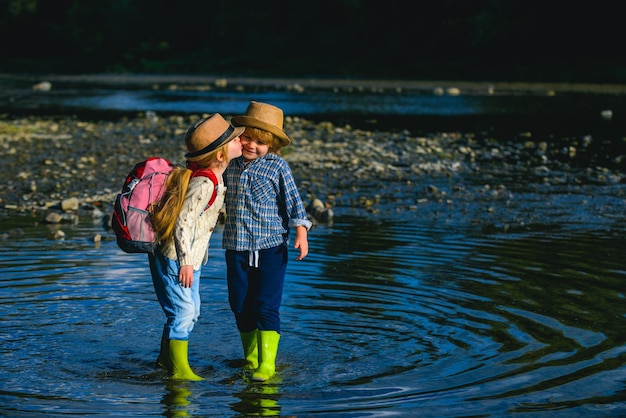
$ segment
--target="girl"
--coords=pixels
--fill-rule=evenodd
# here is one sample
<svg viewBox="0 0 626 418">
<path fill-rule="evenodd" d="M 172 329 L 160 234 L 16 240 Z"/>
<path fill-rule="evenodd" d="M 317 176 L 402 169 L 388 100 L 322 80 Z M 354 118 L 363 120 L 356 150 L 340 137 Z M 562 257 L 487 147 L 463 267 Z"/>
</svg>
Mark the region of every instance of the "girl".
<svg viewBox="0 0 626 418">
<path fill-rule="evenodd" d="M 200 120 L 190 127 L 185 135 L 187 168 L 177 167 L 168 176 L 166 194 L 153 216 L 153 223 L 162 243 L 154 256 L 149 254 L 149 263 L 156 295 L 166 316 L 157 365 L 169 371 L 172 378 L 183 380 L 203 380 L 190 369 L 188 361 L 188 338 L 200 314 L 199 280 L 201 266 L 207 262 L 209 241 L 224 201 L 225 191 L 222 176 L 230 160 L 241 155 L 242 149 L 239 137 L 245 128 L 235 128 L 218 113 Z M 206 176 L 193 176 L 195 171 L 208 168 L 216 176 L 218 187 Z M 207 207 L 216 186 L 218 192 L 213 204 Z"/>
<path fill-rule="evenodd" d="M 223 235 L 223 245 L 226 250 L 227 274 L 230 307 L 234 314 L 243 346 L 247 369 L 253 370 L 252 379 L 256 381 L 267 381 L 275 372 L 275 363 L 280 335 L 280 322 L 279 313 L 287 264 L 288 242 L 290 228 L 296 228 L 294 247 L 300 251 L 296 260 L 302 260 L 308 253 L 307 231 L 311 227 L 290 169 L 286 161 L 279 156 L 280 149 L 290 143 L 290 139 L 283 131 L 283 111 L 272 105 L 253 101 L 249 105 L 244 115 L 232 117 L 233 125 L 246 127 L 241 137 L 242 157 L 233 160 L 226 171 L 225 182 L 233 191 L 227 195 L 226 214 L 226 223 Z"/>
</svg>

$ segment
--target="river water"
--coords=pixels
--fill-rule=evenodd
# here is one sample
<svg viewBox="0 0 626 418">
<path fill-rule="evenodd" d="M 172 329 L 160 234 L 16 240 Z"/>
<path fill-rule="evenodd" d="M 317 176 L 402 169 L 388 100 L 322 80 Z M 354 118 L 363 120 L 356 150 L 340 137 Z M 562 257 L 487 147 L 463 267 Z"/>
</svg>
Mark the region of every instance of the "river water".
<svg viewBox="0 0 626 418">
<path fill-rule="evenodd" d="M 0 280 L 0 413 L 4 416 L 194 416 L 199 417 L 284 416 L 374 417 L 383 416 L 460 417 L 492 416 L 609 417 L 626 416 L 626 291 L 624 181 L 547 187 L 538 180 L 525 182 L 502 178 L 517 195 L 485 207 L 482 199 L 455 208 L 433 202 L 400 213 L 391 207 L 374 217 L 337 209 L 333 223 L 317 225 L 310 233 L 310 254 L 304 262 L 289 261 L 282 312 L 283 330 L 275 378 L 268 384 L 253 384 L 242 377 L 237 366 L 241 356 L 239 338 L 228 306 L 220 225 L 213 235 L 209 262 L 202 271 L 202 316 L 190 339 L 190 361 L 196 372 L 207 378 L 201 382 L 171 382 L 154 368 L 163 316 L 153 291 L 144 256 L 121 253 L 99 217 L 83 216 L 77 224 L 46 225 L 36 216 L 1 217 Z M 539 112 L 532 123 L 522 111 L 495 105 L 503 117 L 466 105 L 473 100 L 447 98 L 449 106 L 430 98 L 420 102 L 427 110 L 415 111 L 418 98 L 386 99 L 411 103 L 412 112 L 388 109 L 380 123 L 402 120 L 439 121 L 436 129 L 481 124 L 481 129 L 516 130 L 577 130 L 580 135 L 607 131 L 601 120 L 582 128 L 584 121 L 594 121 L 602 108 L 619 106 L 614 98 L 586 99 Z M 150 92 L 108 91 L 97 98 L 62 98 L 43 105 L 71 112 L 83 106 L 94 111 L 197 111 L 182 94 L 162 100 Z M 337 96 L 333 102 L 344 101 L 343 109 L 311 111 L 309 117 L 345 118 L 360 114 L 363 124 L 372 113 L 356 111 L 366 102 Z M 296 116 L 296 108 L 307 109 L 303 97 L 283 92 L 281 104 Z M 215 99 L 222 113 L 238 113 L 246 106 L 243 98 L 230 110 L 230 100 Z M 59 227 L 65 232 L 65 240 L 50 239 Z M 97 233 L 105 238 L 98 244 L 92 240 Z M 493 211 L 506 214 L 490 220 Z M 258 100 L 277 98 L 268 93 Z M 105 101 L 116 94 L 124 99 Z M 567 125 L 568 115 L 579 116 Z"/>
</svg>

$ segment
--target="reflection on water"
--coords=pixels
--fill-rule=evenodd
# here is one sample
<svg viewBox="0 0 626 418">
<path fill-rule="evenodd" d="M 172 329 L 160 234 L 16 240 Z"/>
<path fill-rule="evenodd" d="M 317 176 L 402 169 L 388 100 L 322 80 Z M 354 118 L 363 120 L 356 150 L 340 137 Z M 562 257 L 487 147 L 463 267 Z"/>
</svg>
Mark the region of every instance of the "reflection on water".
<svg viewBox="0 0 626 418">
<path fill-rule="evenodd" d="M 280 404 L 281 390 L 280 384 L 276 382 L 276 377 L 273 382 L 262 385 L 251 385 L 247 387 L 242 391 L 233 395 L 240 400 L 231 404 L 231 408 L 235 411 L 246 416 L 281 416 L 281 408 Z"/>
<path fill-rule="evenodd" d="M 626 330 L 623 220 L 616 218 L 610 224 L 554 230 L 548 225 L 514 233 L 487 231 L 469 223 L 452 223 L 418 217 L 414 219 L 370 221 L 359 218 L 338 218 L 332 226 L 319 226 L 310 234 L 310 255 L 305 262 L 290 262 L 282 312 L 283 330 L 275 380 L 266 385 L 250 383 L 236 366 L 242 355 L 238 336 L 227 302 L 222 250 L 215 244 L 202 278 L 203 315 L 190 340 L 190 360 L 205 382 L 172 382 L 152 366 L 157 355 L 163 315 L 153 293 L 144 256 L 124 254 L 108 239 L 97 248 L 90 238 L 102 228 L 89 222 L 64 226 L 65 241 L 50 240 L 50 229 L 26 218 L 2 220 L 0 303 L 0 413 L 9 416 L 115 415 L 134 416 L 379 416 L 383 415 L 458 416 L 499 416 L 509 413 L 570 417 L 583 416 L 623 416 L 626 412 Z M 219 244 L 222 232 L 218 228 L 212 242 Z"/>
</svg>

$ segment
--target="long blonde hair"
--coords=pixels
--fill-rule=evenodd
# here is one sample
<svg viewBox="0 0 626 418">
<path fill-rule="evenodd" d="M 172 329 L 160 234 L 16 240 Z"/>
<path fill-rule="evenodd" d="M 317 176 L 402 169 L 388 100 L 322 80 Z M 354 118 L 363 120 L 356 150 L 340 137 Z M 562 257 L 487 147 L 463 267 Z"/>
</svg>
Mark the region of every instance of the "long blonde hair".
<svg viewBox="0 0 626 418">
<path fill-rule="evenodd" d="M 166 191 L 158 206 L 154 207 L 152 213 L 152 221 L 159 240 L 162 243 L 170 239 L 173 233 L 176 221 L 184 204 L 189 184 L 192 177 L 193 171 L 187 167 L 177 166 L 169 174 L 166 184 Z M 224 159 L 223 164 L 228 164 L 228 151 L 227 153 L 228 142 L 219 148 L 209 153 L 202 159 L 194 162 L 198 168 L 208 168 L 217 158 L 220 152 Z"/>
</svg>

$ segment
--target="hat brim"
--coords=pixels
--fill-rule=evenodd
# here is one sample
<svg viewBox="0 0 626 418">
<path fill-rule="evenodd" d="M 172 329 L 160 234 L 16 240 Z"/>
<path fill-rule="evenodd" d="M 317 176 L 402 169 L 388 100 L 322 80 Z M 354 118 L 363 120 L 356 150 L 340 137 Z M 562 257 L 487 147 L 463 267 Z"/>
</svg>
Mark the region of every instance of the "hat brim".
<svg viewBox="0 0 626 418">
<path fill-rule="evenodd" d="M 281 143 L 281 146 L 286 146 L 290 144 L 291 140 L 282 130 L 275 126 L 259 120 L 255 118 L 248 116 L 243 115 L 241 116 L 235 116 L 231 118 L 231 124 L 234 126 L 245 127 L 245 126 L 258 128 L 272 133 L 273 134 L 278 137 Z"/>
<path fill-rule="evenodd" d="M 218 148 L 224 145 L 238 137 L 242 135 L 245 130 L 245 127 L 239 127 L 233 126 L 233 131 L 218 147 Z M 200 160 L 204 158 L 206 154 L 214 150 L 211 150 L 199 155 L 195 155 L 192 157 L 189 153 L 185 154 L 185 159 L 192 162 Z"/>
</svg>

